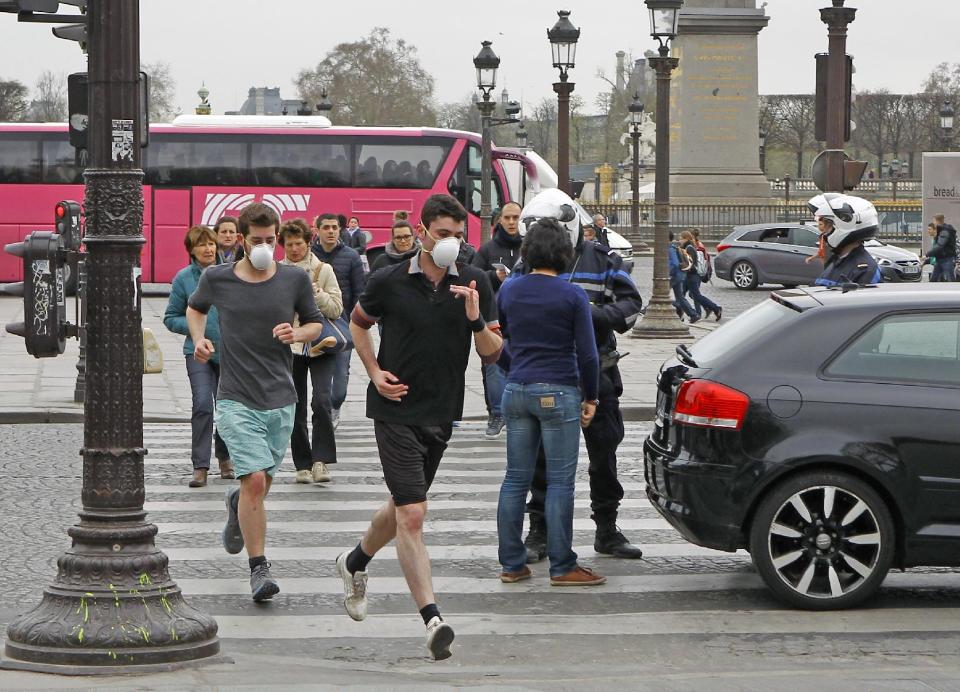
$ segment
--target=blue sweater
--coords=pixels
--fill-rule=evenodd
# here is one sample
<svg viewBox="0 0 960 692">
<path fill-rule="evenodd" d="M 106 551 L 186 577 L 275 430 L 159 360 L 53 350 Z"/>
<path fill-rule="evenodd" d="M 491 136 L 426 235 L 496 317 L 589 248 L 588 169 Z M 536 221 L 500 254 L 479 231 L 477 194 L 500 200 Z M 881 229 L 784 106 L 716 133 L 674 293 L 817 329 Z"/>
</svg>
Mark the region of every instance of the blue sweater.
<svg viewBox="0 0 960 692">
<path fill-rule="evenodd" d="M 509 372 L 507 382 L 522 384 L 540 383 L 580 387 L 584 400 L 597 400 L 599 383 L 599 362 L 590 305 L 584 289 L 557 277 L 532 273 L 514 278 L 502 285 L 497 297 L 500 324 L 507 343 L 500 364 Z"/>
<path fill-rule="evenodd" d="M 194 343 L 190 336 L 186 318 L 186 311 L 188 300 L 198 285 L 202 270 L 195 260 L 191 259 L 190 264 L 182 269 L 175 275 L 163 321 L 169 331 L 186 336 L 183 347 L 183 355 L 192 356 L 195 351 Z M 216 349 L 210 360 L 215 363 L 219 362 L 220 336 L 216 308 L 211 308 L 207 316 L 205 332 L 205 337 L 211 341 Z"/>
</svg>

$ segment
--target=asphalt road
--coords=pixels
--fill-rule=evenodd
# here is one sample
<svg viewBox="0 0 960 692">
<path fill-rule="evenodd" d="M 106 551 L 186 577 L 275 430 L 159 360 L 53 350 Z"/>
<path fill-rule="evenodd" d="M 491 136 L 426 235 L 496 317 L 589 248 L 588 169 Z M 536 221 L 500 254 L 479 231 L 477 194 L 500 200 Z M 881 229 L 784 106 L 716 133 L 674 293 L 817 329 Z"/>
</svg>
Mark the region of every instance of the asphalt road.
<svg viewBox="0 0 960 692">
<path fill-rule="evenodd" d="M 649 423 L 630 423 L 619 459 L 626 495 L 619 522 L 624 532 L 647 552 L 642 561 L 613 560 L 593 554 L 586 464 L 578 471 L 574 542 L 583 562 L 610 577 L 606 586 L 565 590 L 549 587 L 546 563 L 534 566 L 535 578 L 514 586 L 497 581 L 495 507 L 504 465 L 504 441 L 487 442 L 478 423 L 466 423 L 455 434 L 431 494 L 428 538 L 440 608 L 457 633 L 453 658 L 439 664 L 426 659 L 421 625 L 392 550 L 388 549 L 369 566 L 370 618 L 356 624 L 343 613 L 333 559 L 341 549 L 352 546 L 384 492 L 368 423 L 346 421 L 338 431 L 341 458 L 327 487 L 294 484 L 289 461 L 268 500 L 270 527 L 267 551 L 282 591 L 271 603 L 256 607 L 249 598 L 245 555 L 228 556 L 220 545 L 224 488 L 234 482 L 213 478 L 206 489 L 187 489 L 189 432 L 187 424 L 153 424 L 145 426 L 147 510 L 159 529 L 158 545 L 171 557 L 171 573 L 191 603 L 213 614 L 219 621 L 223 650 L 235 663 L 133 679 L 73 680 L 0 671 L 0 689 L 188 689 L 336 688 L 397 689 L 436 685 L 525 689 L 770 690 L 865 690 L 960 689 L 960 572 L 930 568 L 891 575 L 878 597 L 863 609 L 841 613 L 805 613 L 783 609 L 763 588 L 746 555 L 707 551 L 685 543 L 658 515 L 644 498 L 641 447 Z M 56 575 L 56 558 L 70 545 L 64 529 L 76 521 L 81 479 L 81 426 L 0 426 L 5 452 L 0 463 L 0 502 L 5 510 L 1 528 L 0 627 L 39 600 L 42 589 Z"/>
</svg>

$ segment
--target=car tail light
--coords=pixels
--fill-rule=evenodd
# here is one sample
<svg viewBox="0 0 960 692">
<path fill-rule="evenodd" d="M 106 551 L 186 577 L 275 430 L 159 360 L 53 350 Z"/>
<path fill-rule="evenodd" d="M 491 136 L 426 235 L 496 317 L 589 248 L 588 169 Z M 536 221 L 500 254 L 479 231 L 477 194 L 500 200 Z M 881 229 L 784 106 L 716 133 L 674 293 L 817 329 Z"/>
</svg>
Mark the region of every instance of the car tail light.
<svg viewBox="0 0 960 692">
<path fill-rule="evenodd" d="M 749 397 L 741 392 L 723 385 L 706 380 L 692 379 L 684 382 L 679 388 L 673 414 L 674 422 L 703 427 L 739 430 L 742 426 L 749 403 Z"/>
<path fill-rule="evenodd" d="M 720 254 L 719 253 L 731 247 L 731 245 L 727 244 L 720 244 L 716 246 L 716 253 Z"/>
</svg>

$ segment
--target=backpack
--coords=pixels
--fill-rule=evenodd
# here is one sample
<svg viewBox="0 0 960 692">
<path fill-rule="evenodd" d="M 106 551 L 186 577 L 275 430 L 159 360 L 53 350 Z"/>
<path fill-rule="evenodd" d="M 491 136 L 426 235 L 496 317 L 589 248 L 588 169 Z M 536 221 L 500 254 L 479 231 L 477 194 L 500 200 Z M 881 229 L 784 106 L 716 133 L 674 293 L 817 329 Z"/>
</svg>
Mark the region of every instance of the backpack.
<svg viewBox="0 0 960 692">
<path fill-rule="evenodd" d="M 711 280 L 713 273 L 712 262 L 709 253 L 701 246 L 697 248 L 697 261 L 696 266 L 697 272 L 703 282 L 708 282 Z"/>
</svg>

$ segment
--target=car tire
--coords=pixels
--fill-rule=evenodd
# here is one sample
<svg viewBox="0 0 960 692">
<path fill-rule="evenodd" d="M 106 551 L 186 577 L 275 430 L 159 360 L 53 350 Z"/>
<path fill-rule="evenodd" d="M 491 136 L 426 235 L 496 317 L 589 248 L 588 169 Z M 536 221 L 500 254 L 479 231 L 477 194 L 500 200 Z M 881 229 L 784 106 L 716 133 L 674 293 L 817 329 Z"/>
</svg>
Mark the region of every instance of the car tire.
<svg viewBox="0 0 960 692">
<path fill-rule="evenodd" d="M 731 280 L 735 287 L 742 290 L 752 290 L 756 288 L 759 283 L 759 279 L 757 269 L 755 265 L 749 261 L 745 260 L 739 260 L 732 265 L 731 270 Z"/>
<path fill-rule="evenodd" d="M 767 586 L 779 600 L 793 607 L 809 610 L 830 610 L 854 607 L 873 595 L 889 572 L 895 549 L 895 528 L 888 505 L 868 483 L 842 472 L 818 471 L 795 476 L 776 486 L 765 495 L 757 509 L 750 530 L 750 550 L 753 563 Z"/>
</svg>

